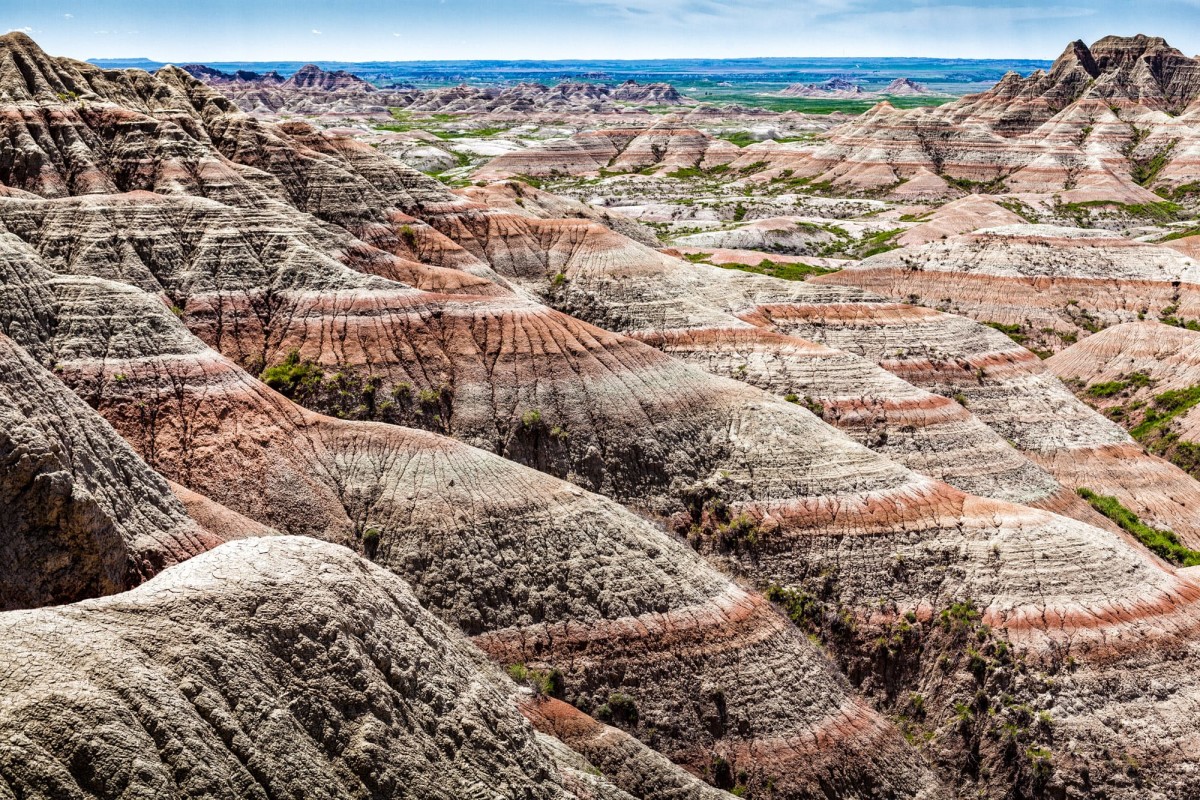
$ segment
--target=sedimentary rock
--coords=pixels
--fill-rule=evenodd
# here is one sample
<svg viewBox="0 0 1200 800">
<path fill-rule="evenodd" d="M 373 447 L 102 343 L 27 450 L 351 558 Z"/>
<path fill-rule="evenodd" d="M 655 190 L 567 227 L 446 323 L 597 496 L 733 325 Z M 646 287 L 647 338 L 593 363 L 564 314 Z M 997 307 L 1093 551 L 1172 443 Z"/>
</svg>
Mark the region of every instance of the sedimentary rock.
<svg viewBox="0 0 1200 800">
<path fill-rule="evenodd" d="M 700 165 L 711 167 L 728 163 L 740 155 L 740 149 L 730 142 L 714 139 L 707 134 L 669 118 L 652 127 L 641 129 L 609 129 L 580 133 L 568 139 L 498 157 L 477 172 L 477 178 L 492 180 L 518 175 L 596 175 L 601 170 L 616 172 L 652 171 L 662 173 Z"/>
<path fill-rule="evenodd" d="M 1194 509 L 1200 506 L 1200 487 L 1187 474 L 1159 458 L 1147 454 L 1120 427 L 1091 410 L 1046 370 L 1041 360 L 999 332 L 978 325 L 964 318 L 910 305 L 888 304 L 790 305 L 767 306 L 757 311 L 757 321 L 775 330 L 800 335 L 859 354 L 913 384 L 947 397 L 959 398 L 977 417 L 1057 478 L 1070 491 L 1083 487 L 1117 497 L 1127 506 L 1167 524 L 1188 541 L 1198 541 Z"/>
<path fill-rule="evenodd" d="M 331 798 L 401 793 L 433 798 L 496 796 L 541 798 L 630 797 L 602 779 L 587 779 L 529 727 L 516 708 L 516 688 L 459 634 L 424 610 L 401 580 L 342 548 L 303 538 L 281 537 L 233 542 L 165 571 L 152 581 L 118 596 L 57 608 L 0 615 L 0 697 L 0 776 L 12 796 L 103 798 L 167 795 L 210 798 L 296 796 Z"/>
<path fill-rule="evenodd" d="M 980 320 L 1017 328 L 1052 351 L 1062 348 L 1063 340 L 1087 334 L 1106 326 L 1153 316 L 1200 317 L 1200 296 L 1197 291 L 1200 263 L 1167 245 L 1132 240 L 1112 231 L 1020 223 L 987 228 L 882 253 L 843 270 L 834 278 L 825 275 L 814 280 L 855 286 L 895 300 L 915 298 Z M 917 228 L 905 235 L 918 241 L 937 231 Z M 934 215 L 950 215 L 950 204 Z"/>
<path fill-rule="evenodd" d="M 0 610 L 69 602 L 122 591 L 140 583 L 170 565 L 188 559 L 230 538 L 265 532 L 261 525 L 207 527 L 192 519 L 163 478 L 148 467 L 110 425 L 4 335 L 0 334 L 0 501 Z"/>
<path fill-rule="evenodd" d="M 504 665 L 532 671 L 579 710 L 593 712 L 712 781 L 785 796 L 939 796 L 944 792 L 921 758 L 804 634 L 837 629 L 835 655 L 866 693 L 888 708 L 917 687 L 931 691 L 930 712 L 950 736 L 960 696 L 981 716 L 1009 690 L 1053 716 L 1055 735 L 1073 743 L 1054 785 L 1065 792 L 1096 782 L 1117 795 L 1124 779 L 1101 761 L 1104 750 L 1141 747 L 1164 795 L 1186 796 L 1190 760 L 1167 745 L 1193 724 L 1197 584 L 1121 533 L 1010 501 L 1069 507 L 1071 497 L 961 404 L 886 376 L 873 361 L 795 339 L 803 309 L 879 308 L 861 289 L 783 281 L 684 262 L 628 239 L 592 219 L 548 219 L 462 198 L 346 136 L 248 117 L 178 69 L 151 77 L 104 73 L 30 52 L 21 36 L 1 42 L 26 67 L 2 118 L 25 159 L 6 170 L 4 271 L 21 302 L 0 308 L 14 341 L 51 364 L 165 475 L 263 525 L 351 546 L 412 583 L 414 596 Z M 713 150 L 703 136 L 668 126 L 611 148 L 624 167 L 662 169 Z M 914 625 L 934 636 L 945 619 L 945 669 L 906 650 L 894 671 L 872 640 Z M 919 451 L 878 441 L 879 428 L 927 446 L 947 479 L 983 486 L 999 499 L 974 496 L 888 458 L 916 459 Z M 986 750 L 978 788 L 1030 784 L 1032 778 L 998 749 Z M 616 735 L 628 757 L 596 757 L 632 790 L 656 758 Z M 831 391 L 811 405 L 879 449 L 865 448 L 777 392 L 807 383 Z M 1114 733 L 1105 724 L 1131 697 L 1110 687 L 1128 677 L 1147 704 L 1144 726 Z M 943 776 L 980 761 L 968 740 L 946 739 Z M 245 366 L 312 404 L 354 419 L 324 417 L 269 390 Z M 594 727 L 579 719 L 563 740 L 595 753 Z M 79 109 L 40 86 L 92 87 Z M 982 680 L 960 636 L 963 624 L 987 623 L 968 632 L 980 643 Z M 998 467 L 983 472 L 961 456 L 975 446 L 995 455 Z M 1071 666 L 1062 693 L 1047 696 L 1043 676 Z M 1063 452 L 1073 421 L 1061 419 L 1046 441 Z M 565 310 L 661 346 L 662 350 L 563 314 Z M 993 332 L 961 318 L 968 342 Z M 764 388 L 728 378 L 741 364 Z M 1163 698 L 1150 687 L 1166 679 L 1179 690 Z M 582 487 L 628 502 L 654 522 Z M 404 273 L 431 281 L 428 291 L 409 284 Z M 415 425 L 486 446 L 490 453 Z M 785 605 L 788 620 L 755 587 Z M 689 788 L 668 775 L 656 785 Z"/>
</svg>

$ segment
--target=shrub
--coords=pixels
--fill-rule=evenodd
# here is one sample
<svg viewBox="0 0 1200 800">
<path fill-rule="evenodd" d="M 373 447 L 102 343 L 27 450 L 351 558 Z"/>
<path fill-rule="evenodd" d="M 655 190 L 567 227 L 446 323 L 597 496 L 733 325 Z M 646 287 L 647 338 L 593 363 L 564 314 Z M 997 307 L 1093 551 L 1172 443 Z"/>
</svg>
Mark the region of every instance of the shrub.
<svg viewBox="0 0 1200 800">
<path fill-rule="evenodd" d="M 594 716 L 602 721 L 627 725 L 632 727 L 637 725 L 639 718 L 639 713 L 634 699 L 629 695 L 619 692 L 615 692 L 609 695 L 607 702 L 597 708 Z"/>
<path fill-rule="evenodd" d="M 541 670 L 528 667 L 522 663 L 509 665 L 506 671 L 515 683 L 526 685 L 538 695 L 558 698 L 562 697 L 565 688 L 563 674 L 556 668 Z"/>
<path fill-rule="evenodd" d="M 260 378 L 266 385 L 294 400 L 311 394 L 318 388 L 324 376 L 322 369 L 312 361 L 301 359 L 298 350 L 291 350 L 282 363 L 268 368 L 261 373 Z"/>
<path fill-rule="evenodd" d="M 372 527 L 366 529 L 362 535 L 362 539 L 364 550 L 368 557 L 373 558 L 377 551 L 380 540 L 381 534 L 379 529 Z"/>
<path fill-rule="evenodd" d="M 1110 397 L 1119 393 L 1128 387 L 1129 383 L 1125 381 L 1112 381 L 1092 385 L 1087 390 L 1087 395 L 1098 398 Z"/>
</svg>

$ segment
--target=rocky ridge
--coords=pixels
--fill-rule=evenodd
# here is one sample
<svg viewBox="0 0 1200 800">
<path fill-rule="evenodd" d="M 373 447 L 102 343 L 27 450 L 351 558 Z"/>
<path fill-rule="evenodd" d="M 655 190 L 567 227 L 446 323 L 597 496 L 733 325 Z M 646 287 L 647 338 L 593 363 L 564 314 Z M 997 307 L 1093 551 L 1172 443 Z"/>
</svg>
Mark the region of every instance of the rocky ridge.
<svg viewBox="0 0 1200 800">
<path fill-rule="evenodd" d="M 40 358 L 68 352 L 61 374 L 166 474 L 280 530 L 344 542 L 411 581 L 416 596 L 504 664 L 563 673 L 565 699 L 611 720 L 717 784 L 739 780 L 786 795 L 938 795 L 941 791 L 921 760 L 803 635 L 806 623 L 835 638 L 838 663 L 880 704 L 919 687 L 931 693 L 930 713 L 953 735 L 953 702 L 971 678 L 957 620 L 987 641 L 980 716 L 1009 689 L 1053 715 L 1055 734 L 1078 743 L 1055 761 L 1057 787 L 1093 780 L 1123 792 L 1122 778 L 1101 753 L 1137 747 L 1169 795 L 1185 796 L 1187 761 L 1161 746 L 1187 729 L 1193 688 L 1177 667 L 1190 661 L 1196 584 L 1120 534 L 1010 502 L 971 496 L 854 443 L 804 409 L 743 382 L 719 378 L 629 339 L 548 310 L 530 298 L 541 297 L 604 326 L 645 335 L 743 330 L 792 365 L 817 352 L 841 374 L 889 381 L 870 361 L 806 344 L 758 319 L 775 306 L 873 306 L 864 292 L 702 269 L 638 245 L 590 219 L 547 219 L 468 201 L 345 137 L 248 118 L 179 71 L 165 70 L 156 83 L 96 75 L 77 64 L 19 51 L 13 57 L 47 72 L 6 117 L 15 136 L 47 129 L 76 144 L 64 152 L 31 135 L 21 145 L 41 166 L 8 170 L 11 268 L 24 296 L 50 291 L 59 303 L 15 309 L 7 327 Z M 346 378 L 378 364 L 375 398 L 409 383 L 408 417 L 370 422 L 373 412 L 336 408 L 352 421 L 318 416 L 273 393 L 238 366 L 317 369 Z M 32 107 L 63 102 L 37 88 L 56 83 L 106 89 L 104 108 L 67 108 L 46 124 Z M 618 505 L 548 475 L 560 470 L 556 447 L 569 453 L 564 477 L 668 518 L 691 538 L 691 549 Z M 864 665 L 877 630 L 904 619 L 896 656 L 912 670 L 890 679 Z M 1048 780 L 1040 754 L 976 779 L 986 789 Z M 913 634 L 938 639 L 955 677 L 931 691 L 936 666 L 913 657 L 904 642 Z M 1011 647 L 1031 670 L 1064 670 L 1049 698 L 1008 669 Z M 709 564 L 738 573 L 788 604 L 791 622 Z M 498 435 L 509 461 L 413 426 L 466 438 Z M 1101 721 L 1140 701 L 1143 722 L 1117 734 Z M 401 268 L 456 291 L 421 290 L 382 273 Z M 914 390 L 911 396 L 971 426 L 972 414 Z M 1006 764 L 980 727 L 970 731 L 991 766 Z M 595 729 L 582 719 L 563 739 L 590 748 Z M 210 224 L 237 215 L 254 217 L 243 234 Z M 1146 702 L 1168 671 L 1180 692 Z M 960 748 L 948 744 L 938 770 L 953 775 Z M 708 346 L 697 354 L 724 369 L 729 357 Z M 81 291 L 59 295 L 54 280 L 72 275 Z M 1048 734 L 1024 730 L 1016 741 L 1031 749 Z M 116 140 L 129 145 L 115 161 L 101 158 Z M 805 615 L 804 595 L 824 607 L 815 619 Z M 17 51 L 33 44 L 17 35 L 4 41 Z M 220 478 L 232 471 L 247 476 L 240 486 Z M 1130 690 L 1107 691 L 1118 674 Z M 1156 651 L 1177 659 L 1167 671 Z"/>
</svg>

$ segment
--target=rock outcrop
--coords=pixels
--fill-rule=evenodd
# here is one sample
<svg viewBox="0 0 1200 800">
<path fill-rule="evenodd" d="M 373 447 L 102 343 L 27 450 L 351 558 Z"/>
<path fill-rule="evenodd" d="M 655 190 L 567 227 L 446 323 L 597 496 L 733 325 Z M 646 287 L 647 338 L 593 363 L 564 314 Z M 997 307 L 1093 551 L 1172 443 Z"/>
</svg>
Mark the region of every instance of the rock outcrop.
<svg viewBox="0 0 1200 800">
<path fill-rule="evenodd" d="M 0 657 L 0 779 L 13 796 L 103 798 L 162 795 L 212 798 L 298 796 L 327 798 L 408 793 L 429 797 L 630 798 L 607 781 L 588 775 L 588 765 L 568 760 L 527 723 L 516 706 L 517 688 L 458 634 L 423 609 L 400 579 L 339 547 L 301 538 L 281 537 L 230 543 L 167 570 L 151 581 L 118 596 L 69 606 L 0 615 L 4 647 Z"/>
<path fill-rule="evenodd" d="M 1145 187 L 1179 187 L 1200 179 L 1194 122 L 1200 90 L 1200 63 L 1154 37 L 1106 37 L 1090 47 L 1079 41 L 1071 44 L 1048 72 L 1038 71 L 1025 78 L 1013 72 L 989 90 L 940 107 L 897 110 L 886 102 L 832 131 L 827 143 L 809 153 L 803 163 L 785 164 L 797 175 L 850 191 L 901 191 L 907 182 L 936 175 L 950 178 L 969 191 L 980 185 L 989 191 L 1060 193 L 1066 202 L 1105 200 L 1131 204 L 1155 202 L 1159 199 Z M 947 184 L 941 193 L 951 197 L 960 189 Z"/>
<path fill-rule="evenodd" d="M 718 166 L 731 162 L 742 153 L 737 146 L 669 118 L 649 129 L 608 129 L 584 132 L 567 139 L 499 156 L 477 171 L 476 178 L 494 180 L 519 175 L 540 176 L 553 175 L 597 175 L 602 170 L 609 172 L 629 172 L 666 173 L 685 168 Z"/>
<path fill-rule="evenodd" d="M 0 337 L 0 508 L 0 610 L 57 604 L 119 592 L 143 582 L 166 567 L 210 549 L 226 539 L 266 532 L 261 525 L 207 527 L 191 518 L 166 481 L 147 466 L 110 425 L 4 335 Z M 11 288 L 11 275 L 4 275 L 4 284 Z"/>
<path fill-rule="evenodd" d="M 5 287 L 20 301 L 0 306 L 0 326 L 98 410 L 161 474 L 259 524 L 352 548 L 410 583 L 417 601 L 525 680 L 575 706 L 524 702 L 527 715 L 630 792 L 702 791 L 642 745 L 720 786 L 784 797 L 938 797 L 974 763 L 973 789 L 988 794 L 1040 786 L 1132 796 L 1127 774 L 1104 755 L 1134 749 L 1165 797 L 1186 797 L 1193 764 L 1173 743 L 1195 726 L 1199 584 L 1102 520 L 1035 460 L 1000 436 L 1001 422 L 1017 428 L 1020 409 L 931 393 L 918 370 L 885 372 L 889 344 L 879 324 L 838 347 L 839 324 L 817 333 L 809 315 L 880 314 L 891 307 L 858 288 L 784 281 L 684 262 L 622 236 L 593 218 L 545 218 L 559 207 L 548 200 L 516 205 L 507 186 L 493 202 L 472 202 L 345 135 L 250 117 L 181 70 L 113 74 L 39 53 L 24 36 L 0 38 L 0 76 L 12 81 L 0 124 L 22 156 L 2 165 Z M 719 146 L 694 131 L 671 126 L 591 142 L 612 168 L 662 170 L 711 158 Z M 353 609 L 374 582 L 394 581 L 340 550 L 317 587 L 344 586 L 336 602 L 302 594 L 286 604 L 344 610 L 348 646 L 366 635 Z M 1035 409 L 1046 451 L 1089 436 L 1128 437 L 1067 394 L 1061 408 Z M 939 752 L 917 751 L 872 703 L 895 713 L 913 692 L 923 695 Z M 961 353 L 999 333 L 957 316 L 921 332 Z M 358 691 L 354 670 L 322 685 L 313 702 Z M 1106 722 L 1138 703 L 1143 723 L 1116 731 Z M 558 747 L 538 738 L 577 778 L 587 770 Z M 1001 360 L 1017 374 L 1030 354 L 1014 345 Z M 1054 378 L 1036 374 L 1036 389 L 1058 403 Z M 1069 740 L 1049 768 L 1042 749 Z M 1019 708 L 1051 718 L 1034 730 Z"/>
</svg>

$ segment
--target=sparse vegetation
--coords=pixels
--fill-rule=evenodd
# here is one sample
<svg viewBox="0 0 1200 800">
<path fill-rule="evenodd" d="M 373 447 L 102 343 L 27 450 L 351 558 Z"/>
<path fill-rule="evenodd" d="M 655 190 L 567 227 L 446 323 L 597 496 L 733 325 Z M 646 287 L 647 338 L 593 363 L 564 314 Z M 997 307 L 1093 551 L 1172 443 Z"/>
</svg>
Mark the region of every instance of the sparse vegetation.
<svg viewBox="0 0 1200 800">
<path fill-rule="evenodd" d="M 508 665 L 506 672 L 515 683 L 527 686 L 538 695 L 557 698 L 563 697 L 564 687 L 564 676 L 557 668 L 541 669 L 532 668 L 520 663 Z"/>
<path fill-rule="evenodd" d="M 766 275 L 786 280 L 803 281 L 812 276 L 836 273 L 838 269 L 828 268 L 802 263 L 785 263 L 764 259 L 756 265 L 750 265 L 731 263 L 721 263 L 713 265 L 726 269 L 730 269 Z"/>
<path fill-rule="evenodd" d="M 443 433 L 448 432 L 453 402 L 453 390 L 447 385 L 425 388 L 414 395 L 412 385 L 402 381 L 393 386 L 389 395 L 383 392 L 383 379 L 377 376 L 362 376 L 351 370 L 344 369 L 328 375 L 315 361 L 301 358 L 298 351 L 293 350 L 278 364 L 264 369 L 259 376 L 263 382 L 290 399 L 315 411 L 343 419 L 380 421 L 422 428 Z"/>
<path fill-rule="evenodd" d="M 1168 561 L 1183 566 L 1193 566 L 1200 565 L 1200 552 L 1186 548 L 1172 531 L 1152 527 L 1143 523 L 1137 515 L 1120 503 L 1118 499 L 1112 496 L 1098 494 L 1086 488 L 1081 487 L 1077 490 L 1080 497 L 1088 501 L 1094 509 L 1103 514 L 1129 533 L 1148 549 Z"/>
</svg>

